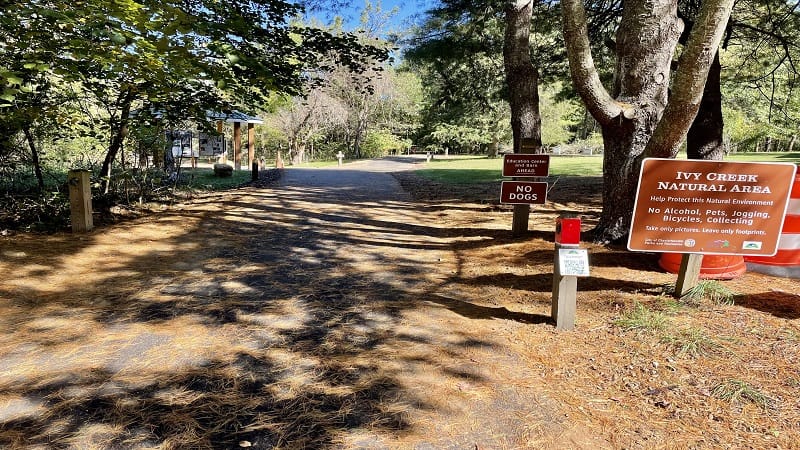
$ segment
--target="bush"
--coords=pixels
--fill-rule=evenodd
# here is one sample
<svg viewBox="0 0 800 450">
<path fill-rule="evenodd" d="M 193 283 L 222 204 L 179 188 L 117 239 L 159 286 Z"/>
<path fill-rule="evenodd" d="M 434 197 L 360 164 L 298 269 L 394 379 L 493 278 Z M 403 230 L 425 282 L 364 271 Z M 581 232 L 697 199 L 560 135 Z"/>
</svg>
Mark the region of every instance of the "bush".
<svg viewBox="0 0 800 450">
<path fill-rule="evenodd" d="M 361 148 L 362 157 L 369 158 L 385 156 L 391 154 L 406 152 L 410 146 L 410 141 L 405 139 L 400 138 L 391 133 L 383 131 L 367 133 Z"/>
<path fill-rule="evenodd" d="M 60 192 L 48 192 L 41 194 L 6 194 L 0 198 L 0 229 L 45 232 L 53 232 L 65 229 L 69 226 L 70 212 L 68 195 Z"/>
</svg>

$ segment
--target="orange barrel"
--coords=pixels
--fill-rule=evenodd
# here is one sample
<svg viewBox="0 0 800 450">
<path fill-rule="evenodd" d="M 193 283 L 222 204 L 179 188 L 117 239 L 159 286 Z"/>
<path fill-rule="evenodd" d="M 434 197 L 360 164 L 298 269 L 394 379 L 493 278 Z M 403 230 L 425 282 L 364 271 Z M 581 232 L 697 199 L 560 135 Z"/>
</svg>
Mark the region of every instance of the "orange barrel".
<svg viewBox="0 0 800 450">
<path fill-rule="evenodd" d="M 770 257 L 760 256 L 749 256 L 745 257 L 747 268 L 752 271 L 790 278 L 800 278 L 800 172 L 795 177 L 785 220 L 783 224 L 776 255 Z"/>
<path fill-rule="evenodd" d="M 735 278 L 743 274 L 747 269 L 743 257 L 739 255 L 704 255 L 701 266 L 699 278 L 704 279 L 726 280 Z M 658 263 L 665 270 L 672 273 L 678 273 L 683 255 L 679 253 L 662 253 Z"/>
</svg>

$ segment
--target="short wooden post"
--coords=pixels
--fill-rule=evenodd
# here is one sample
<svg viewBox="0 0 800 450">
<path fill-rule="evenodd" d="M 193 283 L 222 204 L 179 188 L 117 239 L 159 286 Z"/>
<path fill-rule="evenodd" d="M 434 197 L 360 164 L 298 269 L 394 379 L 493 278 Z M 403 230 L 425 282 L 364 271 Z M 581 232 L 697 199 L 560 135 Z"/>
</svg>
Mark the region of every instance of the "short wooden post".
<svg viewBox="0 0 800 450">
<path fill-rule="evenodd" d="M 253 161 L 252 164 L 252 170 L 251 174 L 252 178 L 252 181 L 257 181 L 259 178 L 259 164 L 257 161 Z"/>
<path fill-rule="evenodd" d="M 336 154 L 338 161 L 338 166 L 342 166 L 343 162 L 344 154 L 340 151 Z"/>
<path fill-rule="evenodd" d="M 577 276 L 567 276 L 561 275 L 560 267 L 559 254 L 560 244 L 556 244 L 554 255 L 553 286 L 551 310 L 551 316 L 556 323 L 556 328 L 560 330 L 570 330 L 574 329 L 576 310 L 577 280 Z"/>
<path fill-rule="evenodd" d="M 683 254 L 676 284 L 674 295 L 678 298 L 682 297 L 698 284 L 699 276 L 701 269 L 703 258 L 703 254 Z"/>
<path fill-rule="evenodd" d="M 73 232 L 85 232 L 93 229 L 92 207 L 92 203 L 90 179 L 90 172 L 86 170 L 70 170 L 68 174 L 69 195 L 70 199 L 71 223 Z"/>
</svg>

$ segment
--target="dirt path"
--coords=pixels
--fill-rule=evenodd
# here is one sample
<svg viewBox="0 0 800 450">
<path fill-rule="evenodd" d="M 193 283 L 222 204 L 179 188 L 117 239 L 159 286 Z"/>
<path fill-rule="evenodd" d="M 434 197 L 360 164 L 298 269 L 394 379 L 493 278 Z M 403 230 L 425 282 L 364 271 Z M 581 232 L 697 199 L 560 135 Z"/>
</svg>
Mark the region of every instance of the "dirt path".
<svg viewBox="0 0 800 450">
<path fill-rule="evenodd" d="M 481 207 L 466 205 L 454 209 L 413 203 L 389 172 L 410 168 L 414 161 L 396 159 L 325 169 L 288 169 L 279 187 L 247 188 L 203 198 L 170 211 L 81 235 L 17 236 L 0 240 L 0 271 L 4 274 L 0 301 L 0 446 L 23 448 L 353 448 L 483 449 L 610 447 L 607 442 L 582 430 L 536 382 L 530 361 L 509 342 L 520 327 L 540 327 L 543 333 L 553 334 L 542 313 L 513 311 L 450 283 L 466 269 L 460 251 L 481 246 L 503 233 L 494 225 L 453 227 L 451 215 L 475 215 Z"/>
<path fill-rule="evenodd" d="M 657 266 L 658 256 L 590 245 L 591 276 L 578 281 L 576 331 L 558 333 L 548 321 L 552 281 L 554 219 L 561 212 L 580 213 L 587 230 L 596 221 L 600 207 L 599 178 L 579 177 L 552 180 L 547 204 L 535 208 L 526 237 L 510 237 L 511 212 L 496 204 L 498 186 L 489 184 L 455 188 L 424 181 L 406 172 L 417 161 L 396 158 L 323 169 L 287 169 L 281 184 L 207 195 L 160 213 L 81 234 L 0 236 L 0 447 L 32 449 L 256 448 L 471 449 L 606 448 L 613 449 L 798 448 L 800 434 L 800 281 L 748 272 L 721 285 L 732 292 L 726 301 L 676 302 L 665 287 L 676 280 Z"/>
</svg>

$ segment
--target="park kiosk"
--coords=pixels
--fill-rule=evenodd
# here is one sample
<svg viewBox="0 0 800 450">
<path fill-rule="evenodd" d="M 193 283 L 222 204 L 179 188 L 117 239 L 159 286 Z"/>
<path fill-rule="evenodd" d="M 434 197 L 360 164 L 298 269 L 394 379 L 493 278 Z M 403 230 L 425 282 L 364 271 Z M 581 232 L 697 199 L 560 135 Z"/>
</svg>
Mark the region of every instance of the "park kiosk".
<svg viewBox="0 0 800 450">
<path fill-rule="evenodd" d="M 263 124 L 263 120 L 255 116 L 251 116 L 235 110 L 228 113 L 212 112 L 207 113 L 208 118 L 217 122 L 217 131 L 222 134 L 222 124 L 225 123 L 233 124 L 233 161 L 235 170 L 241 170 L 242 151 L 241 147 L 242 133 L 242 125 L 245 124 L 247 131 L 247 159 L 250 164 L 255 163 L 255 133 L 254 129 L 255 125 Z M 224 148 L 222 155 L 227 156 L 227 153 Z"/>
</svg>

